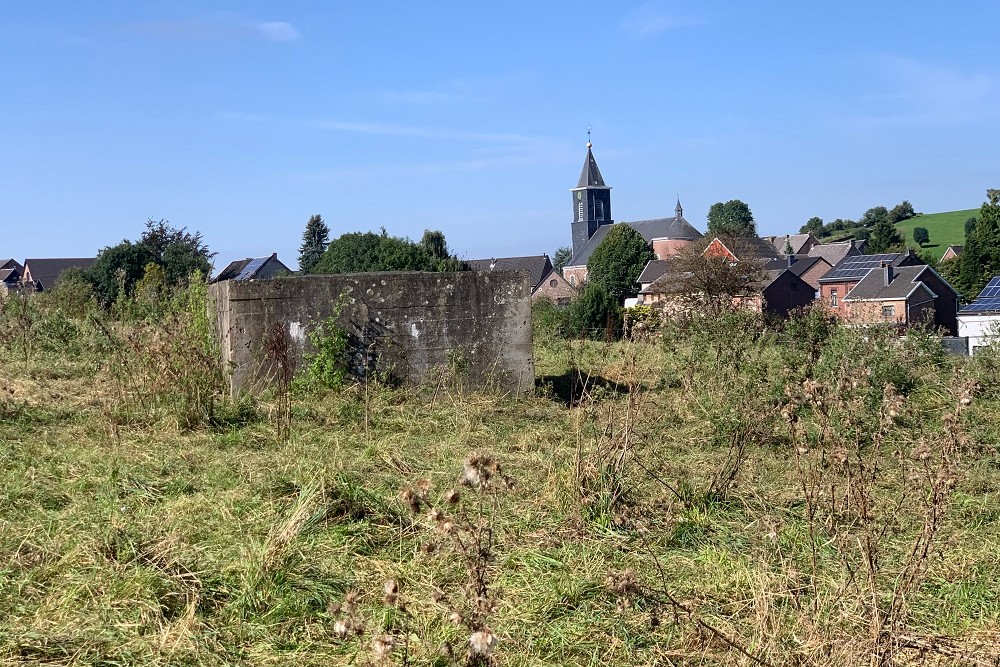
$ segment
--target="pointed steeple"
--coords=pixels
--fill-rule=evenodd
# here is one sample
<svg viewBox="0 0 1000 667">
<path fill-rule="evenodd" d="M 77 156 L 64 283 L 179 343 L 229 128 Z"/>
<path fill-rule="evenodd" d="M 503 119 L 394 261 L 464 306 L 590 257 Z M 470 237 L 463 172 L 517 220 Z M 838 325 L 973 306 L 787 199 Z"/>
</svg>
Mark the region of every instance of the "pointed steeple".
<svg viewBox="0 0 1000 667">
<path fill-rule="evenodd" d="M 675 217 L 680 220 L 683 216 L 683 209 L 680 201 L 678 196 L 677 202 L 675 208 Z"/>
<path fill-rule="evenodd" d="M 596 187 L 606 187 L 605 183 L 592 152 L 592 142 L 587 142 L 587 154 L 577 186 L 577 188 Z"/>
</svg>

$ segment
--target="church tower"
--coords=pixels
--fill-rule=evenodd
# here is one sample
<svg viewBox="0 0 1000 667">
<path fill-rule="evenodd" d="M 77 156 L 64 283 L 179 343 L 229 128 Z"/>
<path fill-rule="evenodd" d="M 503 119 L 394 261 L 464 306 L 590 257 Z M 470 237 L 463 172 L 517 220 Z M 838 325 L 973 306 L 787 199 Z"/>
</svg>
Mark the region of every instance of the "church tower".
<svg viewBox="0 0 1000 667">
<path fill-rule="evenodd" d="M 573 212 L 572 235 L 574 258 L 578 255 L 600 226 L 613 224 L 611 210 L 610 187 L 606 186 L 593 154 L 588 129 L 587 156 L 577 186 L 571 190 Z"/>
</svg>

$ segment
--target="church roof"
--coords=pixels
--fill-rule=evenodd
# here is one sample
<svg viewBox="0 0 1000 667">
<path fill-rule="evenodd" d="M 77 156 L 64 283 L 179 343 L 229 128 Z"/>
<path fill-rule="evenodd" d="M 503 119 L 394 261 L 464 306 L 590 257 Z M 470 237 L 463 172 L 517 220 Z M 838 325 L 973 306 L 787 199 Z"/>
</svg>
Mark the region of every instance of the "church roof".
<svg viewBox="0 0 1000 667">
<path fill-rule="evenodd" d="M 598 167 L 590 146 L 588 145 L 587 155 L 581 173 L 577 186 L 577 188 L 595 187 L 602 188 L 607 187 Z"/>
<path fill-rule="evenodd" d="M 532 291 L 539 285 L 547 274 L 552 271 L 552 265 L 547 255 L 539 255 L 537 256 L 507 257 L 484 259 L 464 260 L 471 270 L 480 271 L 522 271 L 527 273 L 531 281 Z"/>
<path fill-rule="evenodd" d="M 655 239 L 697 240 L 703 235 L 682 217 L 671 217 L 629 222 L 621 222 L 616 224 L 625 224 L 638 231 L 647 243 L 651 243 Z M 601 225 L 579 253 L 568 262 L 568 266 L 577 266 L 586 265 L 593 251 L 597 248 L 614 225 Z"/>
</svg>

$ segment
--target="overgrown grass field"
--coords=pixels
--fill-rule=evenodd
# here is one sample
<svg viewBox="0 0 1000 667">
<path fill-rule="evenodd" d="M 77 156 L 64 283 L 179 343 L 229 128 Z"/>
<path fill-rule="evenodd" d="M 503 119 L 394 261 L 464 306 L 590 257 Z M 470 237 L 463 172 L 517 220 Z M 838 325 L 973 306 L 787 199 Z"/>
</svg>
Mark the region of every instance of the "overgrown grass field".
<svg viewBox="0 0 1000 667">
<path fill-rule="evenodd" d="M 537 392 L 523 397 L 459 393 L 460 379 L 443 374 L 440 385 L 413 389 L 366 381 L 332 388 L 300 383 L 234 402 L 221 393 L 220 374 L 199 364 L 212 349 L 196 310 L 186 301 L 166 315 L 139 314 L 113 321 L 66 317 L 55 307 L 5 315 L 46 331 L 62 321 L 60 339 L 28 346 L 12 341 L 0 354 L 0 662 L 30 665 L 609 665 L 795 665 L 994 664 L 1000 633 L 999 357 L 985 353 L 974 361 L 945 357 L 930 333 L 895 339 L 886 332 L 839 329 L 812 315 L 778 331 L 742 313 L 658 328 L 625 342 L 566 341 L 546 329 L 536 330 Z"/>
</svg>

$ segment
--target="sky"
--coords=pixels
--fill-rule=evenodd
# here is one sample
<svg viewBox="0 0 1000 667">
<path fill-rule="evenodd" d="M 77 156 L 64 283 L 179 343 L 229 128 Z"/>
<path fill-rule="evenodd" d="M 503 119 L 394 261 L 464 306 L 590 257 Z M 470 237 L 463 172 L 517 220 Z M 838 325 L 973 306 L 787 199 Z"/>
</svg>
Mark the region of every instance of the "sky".
<svg viewBox="0 0 1000 667">
<path fill-rule="evenodd" d="M 233 259 L 275 253 L 294 269 L 306 221 L 319 212 L 336 235 L 375 229 L 418 240 L 425 229 L 443 230 L 452 252 L 466 259 L 548 253 L 571 243 L 572 194 L 585 157 L 588 125 L 593 128 L 594 155 L 612 192 L 612 212 L 616 221 L 671 216 L 678 195 L 687 219 L 703 231 L 710 204 L 736 198 L 751 206 L 761 234 L 795 233 L 810 217 L 857 219 L 868 207 L 910 201 L 918 211 L 933 212 L 979 207 L 987 189 L 1000 185 L 1000 2 L 853 1 L 833 3 L 716 1 L 686 2 L 401 2 L 162 0 L 40 1 L 5 4 L 0 37 L 0 258 L 94 256 L 100 248 L 140 236 L 147 218 L 202 232 L 220 268 Z"/>
</svg>

